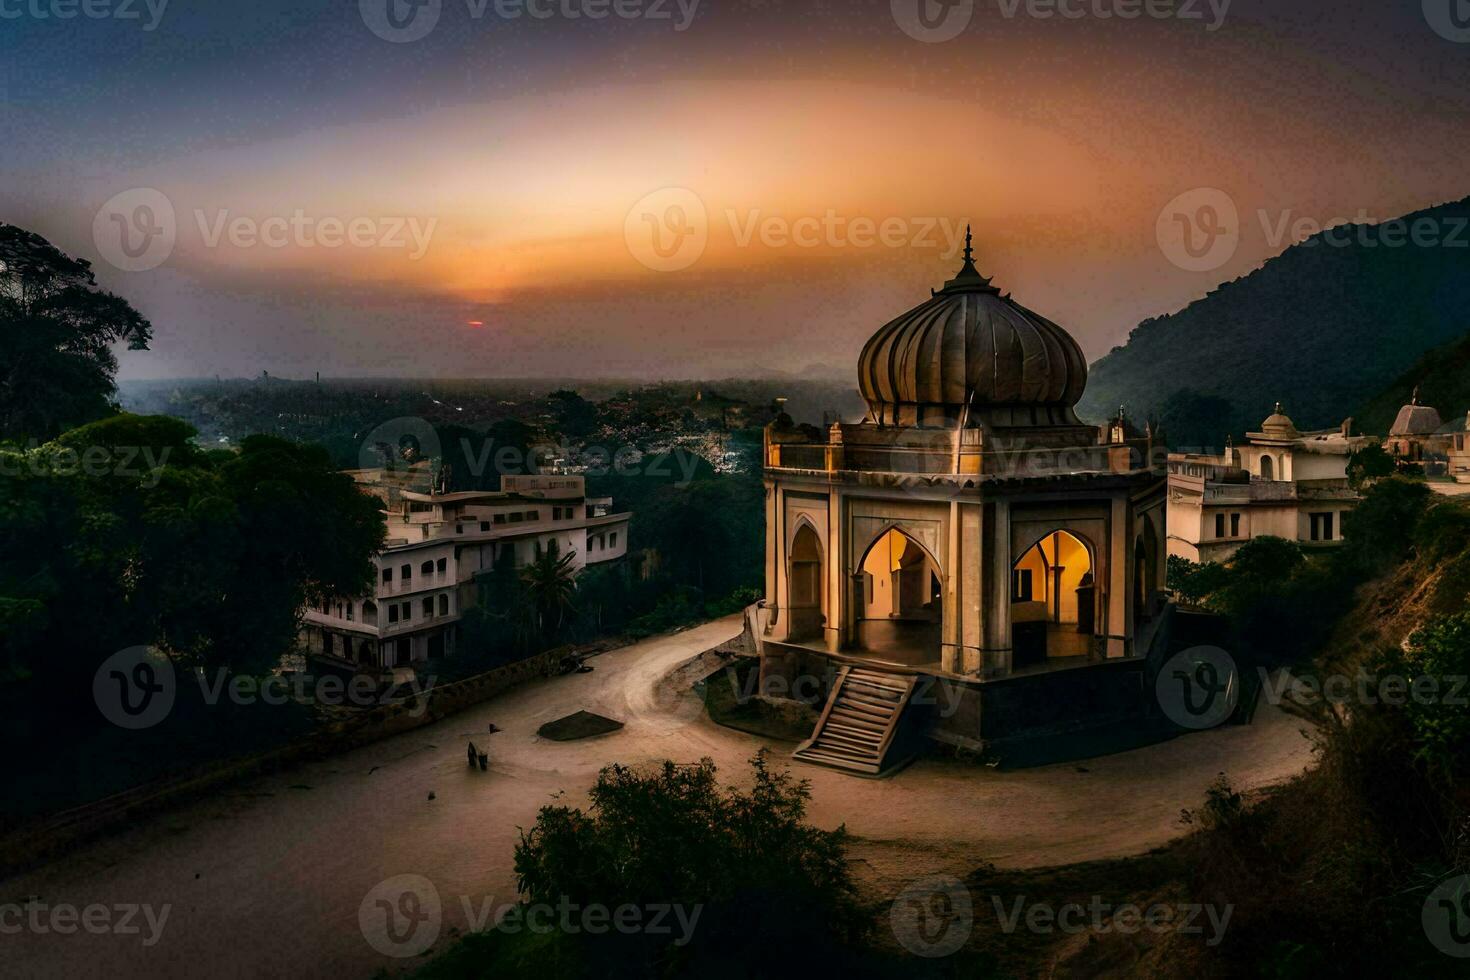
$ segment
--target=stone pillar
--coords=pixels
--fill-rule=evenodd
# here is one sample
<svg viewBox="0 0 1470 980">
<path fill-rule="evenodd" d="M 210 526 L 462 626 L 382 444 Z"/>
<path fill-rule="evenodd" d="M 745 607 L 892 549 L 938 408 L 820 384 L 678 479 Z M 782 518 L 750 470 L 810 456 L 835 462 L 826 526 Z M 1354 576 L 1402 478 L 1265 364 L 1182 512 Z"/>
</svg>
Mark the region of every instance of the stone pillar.
<svg viewBox="0 0 1470 980">
<path fill-rule="evenodd" d="M 824 578 L 823 587 L 826 591 L 826 617 L 824 625 L 824 641 L 828 652 L 837 652 L 847 644 L 849 634 L 847 628 L 847 608 L 851 591 L 847 586 L 846 563 L 847 547 L 845 529 L 844 497 L 834 488 L 829 492 L 827 512 L 827 546 L 824 556 Z"/>
<path fill-rule="evenodd" d="M 776 536 L 776 484 L 766 479 L 766 626 L 764 632 L 771 633 L 778 617 L 779 608 L 776 604 L 776 563 L 781 560 L 781 543 Z"/>
<path fill-rule="evenodd" d="M 1131 530 L 1129 516 L 1129 502 L 1127 496 L 1117 496 L 1112 501 L 1108 530 L 1107 613 L 1105 627 L 1106 639 L 1106 656 L 1110 658 L 1126 656 L 1130 640 L 1133 634 L 1130 581 L 1132 572 L 1129 557 L 1131 549 Z"/>
<path fill-rule="evenodd" d="M 958 637 L 961 647 L 964 673 L 978 675 L 984 670 L 981 649 L 984 645 L 982 607 L 982 595 L 992 575 L 988 575 L 983 562 L 982 534 L 984 530 L 983 507 L 977 503 L 965 503 L 959 509 L 961 530 L 959 563 L 963 576 L 957 602 L 959 617 Z"/>
<path fill-rule="evenodd" d="M 941 669 L 950 673 L 963 673 L 962 629 L 959 596 L 970 587 L 968 571 L 961 560 L 961 536 L 960 505 L 958 499 L 951 499 L 949 515 L 942 597 Z"/>
<path fill-rule="evenodd" d="M 983 593 L 982 619 L 985 651 L 984 677 L 1007 676 L 1012 668 L 1010 605 L 1011 535 L 1010 526 L 1009 500 L 997 499 L 991 506 L 992 522 L 985 540 L 985 557 L 983 565 L 989 578 Z"/>
</svg>

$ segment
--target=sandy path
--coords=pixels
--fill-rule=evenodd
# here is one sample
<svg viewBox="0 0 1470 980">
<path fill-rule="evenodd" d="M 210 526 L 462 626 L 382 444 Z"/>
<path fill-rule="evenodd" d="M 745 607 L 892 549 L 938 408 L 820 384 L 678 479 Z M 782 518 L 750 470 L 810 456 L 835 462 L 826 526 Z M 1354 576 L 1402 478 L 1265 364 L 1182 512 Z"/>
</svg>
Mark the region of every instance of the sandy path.
<svg viewBox="0 0 1470 980">
<path fill-rule="evenodd" d="M 512 851 L 518 833 L 553 796 L 578 806 L 599 769 L 610 762 L 711 758 L 735 774 L 763 742 L 712 724 L 692 696 L 666 697 L 657 681 L 678 664 L 738 633 L 742 622 L 736 615 L 674 636 L 653 639 L 595 658 L 595 671 L 535 682 L 442 722 L 329 760 L 241 785 L 233 793 L 173 811 L 0 886 L 0 904 L 34 895 L 47 905 L 141 903 L 171 907 L 157 943 L 145 947 L 142 935 L 19 931 L 0 934 L 7 976 L 88 977 L 181 976 L 360 976 L 406 964 L 375 952 L 359 930 L 358 910 L 369 890 L 389 876 L 413 872 L 431 880 L 442 900 L 446 927 L 465 925 L 464 905 L 515 900 Z M 942 871 L 965 872 L 986 861 L 1021 868 L 1140 853 L 1179 834 L 1179 808 L 1197 805 L 1211 779 L 1224 770 L 1239 788 L 1253 788 L 1286 780 L 1307 766 L 1311 754 L 1295 720 L 1264 704 L 1254 724 L 1196 735 L 1106 758 L 1009 773 L 937 760 L 922 760 L 892 779 L 874 782 L 798 765 L 813 787 L 810 818 L 823 827 L 844 823 L 861 838 L 853 852 L 869 880 L 895 891 L 909 879 Z M 577 743 L 552 743 L 534 735 L 540 725 L 583 707 L 627 722 L 622 732 Z M 491 774 L 470 773 L 463 758 L 466 736 L 491 749 Z M 505 731 L 484 735 L 492 721 Z M 793 746 L 774 747 L 782 760 Z M 12 923 L 0 913 L 0 932 Z"/>
</svg>

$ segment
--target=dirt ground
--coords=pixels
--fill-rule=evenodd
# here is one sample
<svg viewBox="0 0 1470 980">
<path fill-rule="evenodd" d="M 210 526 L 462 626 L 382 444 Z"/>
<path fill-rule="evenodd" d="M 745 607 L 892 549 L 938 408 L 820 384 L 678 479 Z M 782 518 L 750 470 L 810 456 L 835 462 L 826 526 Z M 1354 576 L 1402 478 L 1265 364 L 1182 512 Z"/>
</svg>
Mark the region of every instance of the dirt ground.
<svg viewBox="0 0 1470 980">
<path fill-rule="evenodd" d="M 512 854 L 519 833 L 547 803 L 581 804 L 599 769 L 612 762 L 693 761 L 710 756 L 731 779 L 763 744 L 782 762 L 793 748 L 716 726 L 684 682 L 705 667 L 684 669 L 677 684 L 665 681 L 669 672 L 741 631 L 739 615 L 594 657 L 594 671 L 533 682 L 440 723 L 319 763 L 240 785 L 233 792 L 161 815 L 0 886 L 0 904 L 34 896 L 44 903 L 169 906 L 158 941 L 146 946 L 147 934 L 23 932 L 5 937 L 7 976 L 129 977 L 195 975 L 206 966 L 216 976 L 368 976 L 379 968 L 402 969 L 420 961 L 391 959 L 372 949 L 359 925 L 359 910 L 373 886 L 392 876 L 412 873 L 428 878 L 442 903 L 444 931 L 464 927 L 474 908 L 516 900 Z M 1238 789 L 1253 790 L 1287 781 L 1311 762 L 1300 722 L 1263 703 L 1253 724 L 1192 735 L 1118 755 L 1010 773 L 944 759 L 922 759 L 889 780 L 873 781 L 797 764 L 812 786 L 811 820 L 826 828 L 845 823 L 858 839 L 852 852 L 866 890 L 893 895 L 916 878 L 943 873 L 962 876 L 986 862 L 1004 868 L 1030 868 L 1136 855 L 1180 835 L 1179 810 L 1198 805 L 1208 784 L 1223 771 Z M 581 741 L 553 742 L 535 735 L 542 724 L 583 708 L 624 722 L 621 731 Z M 465 762 L 468 739 L 490 752 L 490 772 L 471 771 Z"/>
</svg>

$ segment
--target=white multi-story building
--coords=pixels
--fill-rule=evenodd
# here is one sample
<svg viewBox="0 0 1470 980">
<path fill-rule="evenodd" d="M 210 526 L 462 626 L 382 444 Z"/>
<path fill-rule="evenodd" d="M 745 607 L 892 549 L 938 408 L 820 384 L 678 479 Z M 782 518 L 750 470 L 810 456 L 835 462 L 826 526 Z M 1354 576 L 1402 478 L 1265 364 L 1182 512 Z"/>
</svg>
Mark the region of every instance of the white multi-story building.
<svg viewBox="0 0 1470 980">
<path fill-rule="evenodd" d="M 384 500 L 389 534 L 384 551 L 377 556 L 373 595 L 335 599 L 305 610 L 303 636 L 308 652 L 372 670 L 400 666 L 452 654 L 462 611 L 475 605 L 478 588 L 476 577 L 493 569 L 502 556 L 509 555 L 519 567 L 555 542 L 559 554 L 571 554 L 576 569 L 625 557 L 627 548 L 629 513 L 611 513 L 612 498 L 587 498 L 584 476 L 502 476 L 502 490 L 442 493 L 405 489 L 411 482 L 377 469 L 351 473 L 365 490 Z"/>
<path fill-rule="evenodd" d="M 1278 404 L 1274 413 L 1264 421 L 1261 432 L 1248 433 L 1246 446 L 1226 448 L 1222 455 L 1178 453 L 1169 454 L 1167 531 L 1168 553 L 1199 562 L 1226 561 L 1246 540 L 1272 535 L 1312 546 L 1331 546 L 1342 543 L 1345 515 L 1357 504 L 1358 496 L 1348 484 L 1347 467 L 1350 454 L 1374 441 L 1370 437 L 1350 435 L 1351 419 L 1336 429 L 1300 433 Z"/>
</svg>

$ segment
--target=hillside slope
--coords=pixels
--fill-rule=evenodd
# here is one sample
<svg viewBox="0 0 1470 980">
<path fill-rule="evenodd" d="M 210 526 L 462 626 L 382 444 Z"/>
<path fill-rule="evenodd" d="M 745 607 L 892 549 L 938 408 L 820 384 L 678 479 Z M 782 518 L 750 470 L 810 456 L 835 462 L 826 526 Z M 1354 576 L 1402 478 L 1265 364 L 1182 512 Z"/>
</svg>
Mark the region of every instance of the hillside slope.
<svg viewBox="0 0 1470 980">
<path fill-rule="evenodd" d="M 1126 343 L 1094 363 L 1080 411 L 1091 420 L 1103 418 L 1123 404 L 1134 417 L 1161 417 L 1174 445 L 1203 444 L 1255 428 L 1279 399 L 1301 429 L 1334 426 L 1400 376 L 1426 352 L 1470 334 L 1470 202 L 1470 198 L 1405 215 L 1399 222 L 1436 221 L 1446 245 L 1386 244 L 1382 224 L 1334 231 L 1335 246 L 1319 235 L 1295 245 L 1245 277 L 1224 284 L 1178 312 L 1142 322 Z"/>
<path fill-rule="evenodd" d="M 1463 419 L 1465 411 L 1470 410 L 1470 334 L 1458 341 L 1429 351 L 1374 398 L 1366 402 L 1354 415 L 1362 432 L 1383 434 L 1387 432 L 1401 406 L 1408 402 L 1417 386 L 1422 404 L 1434 406 L 1447 423 Z"/>
</svg>

